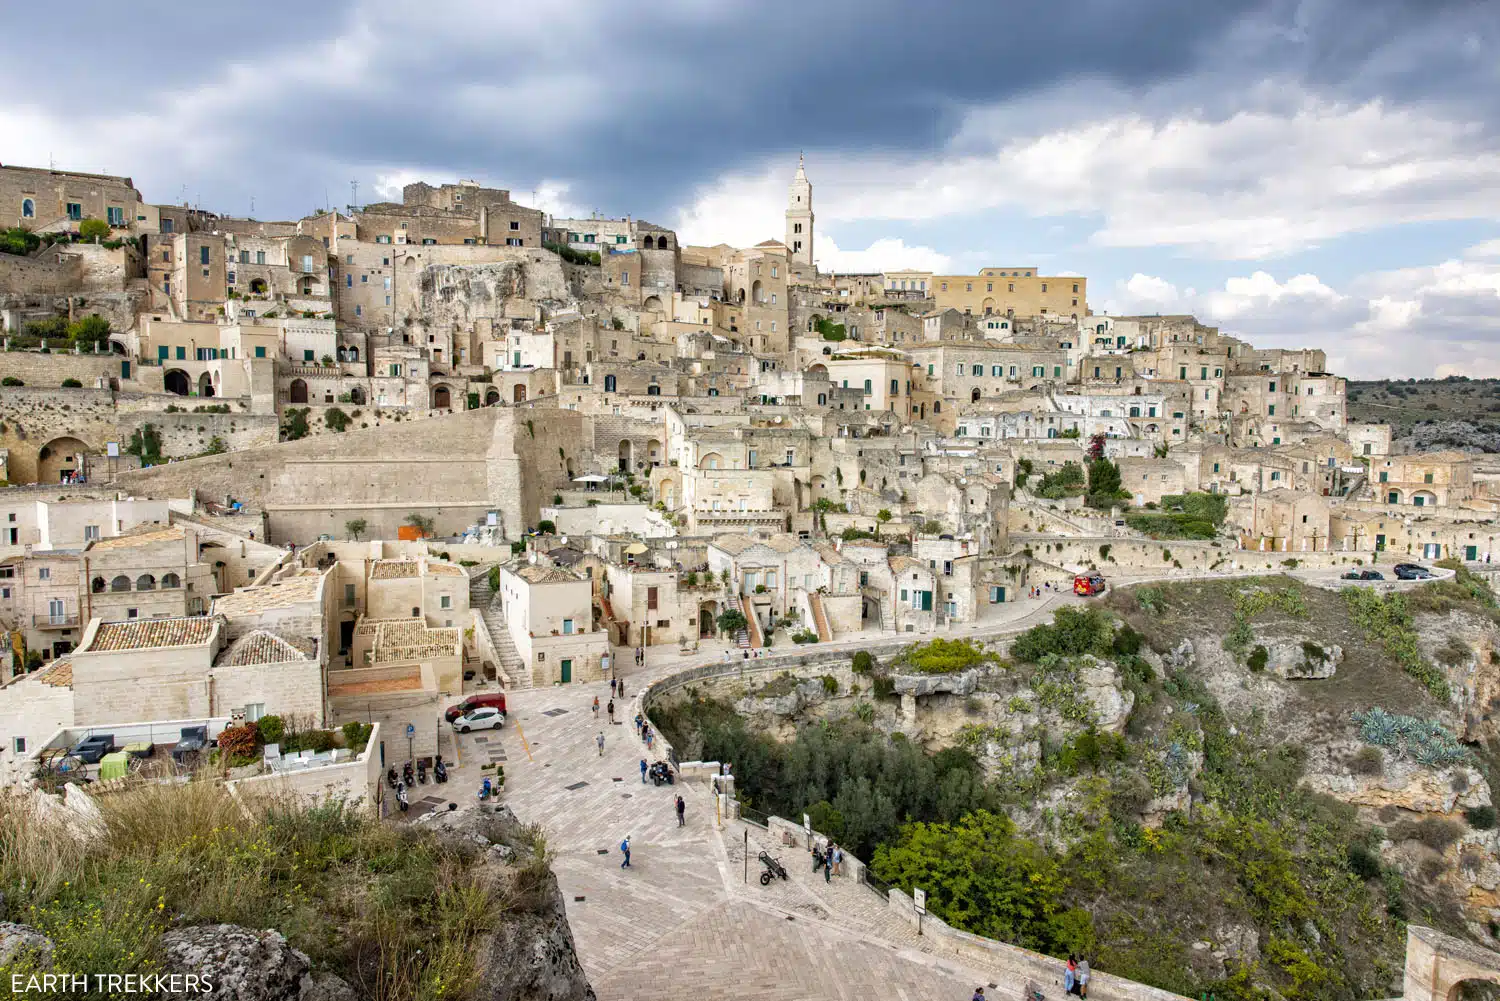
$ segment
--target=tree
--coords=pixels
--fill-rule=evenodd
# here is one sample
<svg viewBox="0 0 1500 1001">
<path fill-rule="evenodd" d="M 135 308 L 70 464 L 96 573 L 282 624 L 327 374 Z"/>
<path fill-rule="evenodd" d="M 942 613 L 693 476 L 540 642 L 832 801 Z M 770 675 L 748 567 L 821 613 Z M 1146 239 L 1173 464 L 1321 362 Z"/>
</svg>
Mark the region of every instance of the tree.
<svg viewBox="0 0 1500 1001">
<path fill-rule="evenodd" d="M 423 537 L 427 537 L 432 535 L 434 530 L 434 522 L 432 518 L 416 513 L 412 513 L 407 516 L 405 523 L 418 529 Z"/>
<path fill-rule="evenodd" d="M 81 221 L 79 228 L 79 234 L 82 239 L 89 242 L 108 239 L 110 232 L 110 225 L 103 220 L 95 218 L 88 218 Z"/>
<path fill-rule="evenodd" d="M 307 437 L 310 430 L 308 420 L 309 408 L 288 408 L 283 413 L 283 419 L 280 430 L 283 441 L 294 441 Z"/>
<path fill-rule="evenodd" d="M 740 610 L 733 608 L 729 608 L 719 614 L 716 621 L 720 634 L 733 636 L 748 625 L 746 618 Z"/>
<path fill-rule="evenodd" d="M 0 253 L 4 253 L 16 255 L 27 255 L 34 251 L 40 246 L 41 240 L 37 235 L 22 227 L 12 227 L 0 232 Z"/>
<path fill-rule="evenodd" d="M 92 314 L 68 325 L 66 329 L 66 336 L 76 344 L 87 344 L 107 340 L 110 333 L 110 325 L 107 319 L 97 314 Z"/>
<path fill-rule="evenodd" d="M 946 922 L 962 930 L 1044 952 L 1065 951 L 1079 932 L 1089 928 L 1088 916 L 1065 911 L 1060 904 L 1067 882 L 1058 865 L 1039 844 L 1019 836 L 1010 818 L 980 810 L 953 824 L 919 823 L 903 826 L 895 843 L 878 847 L 871 866 L 880 879 L 908 891 L 919 886 L 927 892 L 929 908 Z"/>
<path fill-rule="evenodd" d="M 341 409 L 336 406 L 327 410 L 324 414 L 324 424 L 335 432 L 340 433 L 345 432 L 352 419 Z"/>
<path fill-rule="evenodd" d="M 876 516 L 877 525 L 876 536 L 878 539 L 880 532 L 880 528 L 892 520 L 893 516 L 891 512 L 887 509 L 880 509 Z"/>
<path fill-rule="evenodd" d="M 1120 472 L 1117 465 L 1105 458 L 1090 460 L 1088 467 L 1088 505 L 1097 508 L 1107 508 L 1117 501 L 1129 498 L 1129 494 L 1122 489 Z"/>
<path fill-rule="evenodd" d="M 353 519 L 346 522 L 344 527 L 347 535 L 353 540 L 357 540 L 367 530 L 367 523 L 365 519 Z"/>
<path fill-rule="evenodd" d="M 551 535 L 556 534 L 556 527 L 553 521 L 544 519 L 538 522 L 537 529 L 537 533 L 543 535 Z"/>
</svg>

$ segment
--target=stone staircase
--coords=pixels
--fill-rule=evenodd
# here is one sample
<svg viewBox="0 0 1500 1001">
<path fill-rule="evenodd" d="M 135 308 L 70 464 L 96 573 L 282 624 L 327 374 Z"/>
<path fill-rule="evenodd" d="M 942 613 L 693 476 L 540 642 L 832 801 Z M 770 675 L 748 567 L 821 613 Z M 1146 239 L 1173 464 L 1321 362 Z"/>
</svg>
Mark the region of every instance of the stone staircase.
<svg viewBox="0 0 1500 1001">
<path fill-rule="evenodd" d="M 807 595 L 808 604 L 811 610 L 816 633 L 820 642 L 830 642 L 833 638 L 833 634 L 827 619 L 820 594 L 810 591 Z"/>
<path fill-rule="evenodd" d="M 741 595 L 741 606 L 747 622 L 747 628 L 748 634 L 745 642 L 740 645 L 758 649 L 765 645 L 762 630 L 756 617 L 751 595 Z"/>
<path fill-rule="evenodd" d="M 488 581 L 489 565 L 470 568 L 470 607 L 479 611 L 500 661 L 499 667 L 510 680 L 506 687 L 510 690 L 532 688 L 531 672 L 522 661 L 519 653 L 509 635 L 507 626 L 498 601 L 498 595 L 490 590 Z"/>
</svg>

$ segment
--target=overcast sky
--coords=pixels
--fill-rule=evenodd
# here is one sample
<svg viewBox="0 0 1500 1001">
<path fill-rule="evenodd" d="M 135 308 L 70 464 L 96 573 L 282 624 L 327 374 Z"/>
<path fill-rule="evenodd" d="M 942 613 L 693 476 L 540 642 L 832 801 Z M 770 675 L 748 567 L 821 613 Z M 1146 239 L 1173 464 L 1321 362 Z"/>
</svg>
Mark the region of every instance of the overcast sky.
<svg viewBox="0 0 1500 1001">
<path fill-rule="evenodd" d="M 782 235 L 786 188 L 801 150 L 814 186 L 818 261 L 825 271 L 917 267 L 968 273 L 990 264 L 1088 275 L 1094 310 L 1192 313 L 1265 346 L 1326 346 L 1334 369 L 1352 376 L 1500 375 L 1500 3 L 1495 0 L 1074 0 L 1066 4 L 981 0 L 920 4 L 876 0 L 497 3 L 492 0 L 263 0 L 252 7 L 198 2 L 76 0 L 65 6 L 6 4 L 0 26 L 0 161 L 130 175 L 148 201 L 191 202 L 229 214 L 285 219 L 349 201 L 352 179 L 362 201 L 396 196 L 405 181 L 475 178 L 555 213 L 631 214 L 677 228 L 684 242 L 749 244 Z M 94 46 L 90 59 L 58 59 L 78 43 L 80 25 L 115 25 L 129 44 Z"/>
</svg>

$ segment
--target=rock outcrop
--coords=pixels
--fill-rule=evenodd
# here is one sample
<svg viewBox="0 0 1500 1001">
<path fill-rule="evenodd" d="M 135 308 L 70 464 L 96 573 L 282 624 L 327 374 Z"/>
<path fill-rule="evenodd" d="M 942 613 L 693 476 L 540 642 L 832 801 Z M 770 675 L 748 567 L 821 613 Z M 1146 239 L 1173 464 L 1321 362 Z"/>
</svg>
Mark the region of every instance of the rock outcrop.
<svg viewBox="0 0 1500 1001">
<path fill-rule="evenodd" d="M 1288 680 L 1332 678 L 1344 657 L 1344 650 L 1339 645 L 1323 646 L 1310 640 L 1294 638 L 1287 640 L 1268 641 L 1262 645 L 1267 654 L 1266 670 Z"/>
<path fill-rule="evenodd" d="M 212 985 L 212 992 L 206 995 L 199 991 L 164 996 L 175 999 L 212 997 L 216 1001 L 357 1001 L 354 991 L 341 979 L 328 973 L 314 974 L 307 956 L 289 945 L 281 934 L 273 930 L 253 930 L 233 925 L 222 924 L 190 927 L 168 931 L 159 939 L 164 973 L 193 974 Z"/>
<path fill-rule="evenodd" d="M 979 671 L 969 670 L 950 674 L 894 674 L 890 676 L 896 694 L 918 697 L 927 696 L 943 693 L 966 697 L 975 691 L 979 676 Z"/>
<path fill-rule="evenodd" d="M 43 968 L 50 966 L 53 944 L 46 936 L 29 926 L 7 922 L 0 922 L 0 968 L 7 967 L 24 957 L 31 956 L 36 964 Z"/>
</svg>

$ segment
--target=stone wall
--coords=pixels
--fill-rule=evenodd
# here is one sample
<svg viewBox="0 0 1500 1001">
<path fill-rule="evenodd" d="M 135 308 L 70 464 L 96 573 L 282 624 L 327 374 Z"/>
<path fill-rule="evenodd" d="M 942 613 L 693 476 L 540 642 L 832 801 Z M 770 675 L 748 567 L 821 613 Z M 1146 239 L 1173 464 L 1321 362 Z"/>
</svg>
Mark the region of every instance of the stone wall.
<svg viewBox="0 0 1500 1001">
<path fill-rule="evenodd" d="M 80 291 L 83 283 L 84 263 L 81 257 L 52 248 L 35 258 L 0 253 L 0 292 L 34 294 L 67 294 Z"/>
<path fill-rule="evenodd" d="M 74 354 L 70 352 L 56 351 L 45 354 L 35 351 L 8 351 L 0 354 L 0 375 L 21 379 L 29 387 L 59 387 L 64 380 L 70 378 L 79 380 L 86 387 L 93 388 L 98 380 L 104 379 L 106 388 L 113 379 L 124 389 L 140 388 L 129 380 L 123 378 L 121 362 L 126 360 L 120 356 L 109 354 Z M 132 375 L 136 375 L 136 368 L 132 365 Z"/>
<path fill-rule="evenodd" d="M 360 756 L 345 763 L 259 776 L 227 783 L 228 789 L 238 798 L 263 796 L 282 797 L 288 794 L 308 802 L 315 803 L 341 799 L 356 807 L 366 809 L 378 815 L 382 776 L 379 751 L 380 744 L 384 737 L 381 724 L 376 721 L 364 751 Z"/>
<path fill-rule="evenodd" d="M 1283 553 L 1240 550 L 1229 544 L 1214 545 L 1203 541 L 1125 539 L 1117 537 L 1065 538 L 1011 535 L 1011 547 L 1017 550 L 1029 548 L 1035 559 L 1073 569 L 1093 563 L 1107 576 L 1112 571 L 1160 571 L 1165 578 L 1177 569 L 1194 570 L 1216 569 L 1225 572 L 1248 570 L 1284 571 L 1288 560 L 1301 569 L 1351 566 L 1361 558 L 1368 560 L 1368 554 L 1332 552 Z M 1106 557 L 1100 550 L 1108 546 Z"/>
<path fill-rule="evenodd" d="M 183 495 L 197 490 L 207 497 L 235 496 L 268 514 L 270 541 L 310 542 L 323 532 L 341 538 L 347 520 L 365 519 L 369 537 L 394 538 L 410 513 L 434 518 L 438 535 L 457 534 L 497 510 L 503 528 L 513 536 L 537 519 L 541 504 L 567 479 L 557 449 L 577 454 L 583 417 L 567 411 L 537 412 L 496 407 L 205 457 L 120 475 L 121 486 L 144 493 Z"/>
</svg>

